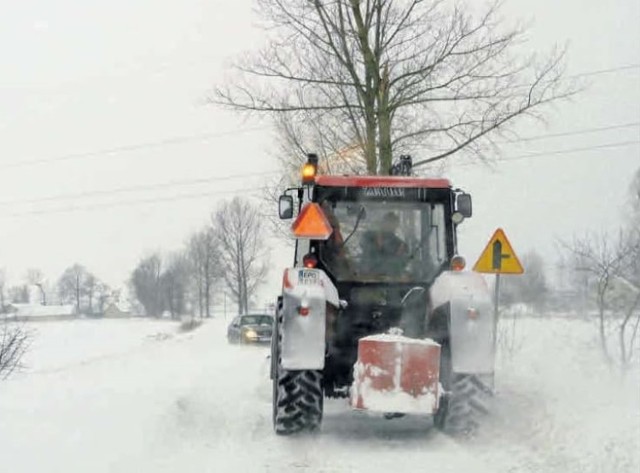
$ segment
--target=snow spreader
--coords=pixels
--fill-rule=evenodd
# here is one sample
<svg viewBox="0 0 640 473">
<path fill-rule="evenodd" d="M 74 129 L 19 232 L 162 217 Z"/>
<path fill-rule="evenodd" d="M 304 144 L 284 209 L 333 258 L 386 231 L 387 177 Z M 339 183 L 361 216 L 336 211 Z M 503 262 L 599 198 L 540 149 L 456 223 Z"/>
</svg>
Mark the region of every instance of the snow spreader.
<svg viewBox="0 0 640 473">
<path fill-rule="evenodd" d="M 456 228 L 472 214 L 470 195 L 452 187 L 448 179 L 411 177 L 411 158 L 403 155 L 389 176 L 356 176 L 318 175 L 318 157 L 310 154 L 302 170 L 302 185 L 287 189 L 279 199 L 279 218 L 294 219 L 291 229 L 296 239 L 293 266 L 284 271 L 281 295 L 278 299 L 271 349 L 271 377 L 273 381 L 273 421 L 276 434 L 287 435 L 320 428 L 325 397 L 348 399 L 351 408 L 381 413 L 390 418 L 410 414 L 431 415 L 436 426 L 451 434 L 472 433 L 487 410 L 487 401 L 493 386 L 494 358 L 493 306 L 488 288 L 479 274 L 465 270 L 465 259 L 457 254 Z"/>
</svg>

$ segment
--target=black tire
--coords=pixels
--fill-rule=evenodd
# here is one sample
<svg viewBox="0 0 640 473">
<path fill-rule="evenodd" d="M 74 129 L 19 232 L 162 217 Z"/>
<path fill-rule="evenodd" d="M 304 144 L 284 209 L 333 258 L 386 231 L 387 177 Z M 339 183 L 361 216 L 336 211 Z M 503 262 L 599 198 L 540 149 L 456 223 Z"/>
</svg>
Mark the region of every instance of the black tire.
<svg viewBox="0 0 640 473">
<path fill-rule="evenodd" d="M 280 351 L 281 335 L 280 330 L 281 314 L 277 315 L 275 336 L 272 342 L 273 384 L 272 409 L 274 430 L 279 435 L 291 435 L 303 432 L 317 431 L 320 427 L 323 414 L 323 402 L 324 398 L 322 382 L 322 371 L 313 370 L 289 371 L 282 369 L 280 362 Z"/>
<path fill-rule="evenodd" d="M 275 432 L 280 435 L 290 435 L 305 432 L 317 431 L 321 425 L 323 410 L 322 372 L 313 370 L 295 371 L 287 371 L 280 368 L 274 381 L 273 410 L 273 420 Z"/>
<path fill-rule="evenodd" d="M 434 424 L 445 433 L 455 436 L 469 436 L 476 433 L 481 423 L 483 417 L 489 413 L 489 405 L 490 391 L 488 387 L 483 384 L 478 376 L 471 374 L 460 374 L 452 373 L 450 387 L 447 394 L 441 400 L 441 405 L 434 418 Z"/>
<path fill-rule="evenodd" d="M 440 381 L 446 392 L 440 400 L 440 406 L 434 417 L 434 425 L 445 433 L 455 436 L 470 436 L 476 433 L 484 416 L 489 413 L 489 403 L 492 389 L 484 384 L 479 375 L 455 373 L 452 369 L 450 344 L 446 341 L 442 343 L 440 370 Z"/>
</svg>

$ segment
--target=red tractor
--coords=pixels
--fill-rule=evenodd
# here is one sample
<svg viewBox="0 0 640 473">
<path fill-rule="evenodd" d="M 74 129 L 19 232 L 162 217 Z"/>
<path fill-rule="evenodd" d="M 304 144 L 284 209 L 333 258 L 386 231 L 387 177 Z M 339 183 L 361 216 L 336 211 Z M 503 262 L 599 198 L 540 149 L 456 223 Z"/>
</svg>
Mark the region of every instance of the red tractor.
<svg viewBox="0 0 640 473">
<path fill-rule="evenodd" d="M 282 294 L 278 299 L 274 335 L 272 339 L 273 420 L 276 433 L 286 435 L 320 428 L 324 397 L 346 397 L 353 408 L 383 413 L 388 417 L 410 414 L 433 415 L 434 425 L 453 434 L 473 432 L 487 407 L 487 398 L 493 387 L 494 349 L 493 308 L 489 291 L 481 275 L 464 270 L 465 260 L 457 254 L 456 228 L 472 214 L 470 195 L 452 187 L 449 180 L 411 177 L 411 157 L 402 157 L 389 176 L 345 176 L 317 175 L 317 157 L 310 154 L 302 172 L 302 185 L 286 190 L 278 202 L 281 219 L 295 219 L 291 229 L 296 239 L 293 267 L 284 271 Z"/>
</svg>

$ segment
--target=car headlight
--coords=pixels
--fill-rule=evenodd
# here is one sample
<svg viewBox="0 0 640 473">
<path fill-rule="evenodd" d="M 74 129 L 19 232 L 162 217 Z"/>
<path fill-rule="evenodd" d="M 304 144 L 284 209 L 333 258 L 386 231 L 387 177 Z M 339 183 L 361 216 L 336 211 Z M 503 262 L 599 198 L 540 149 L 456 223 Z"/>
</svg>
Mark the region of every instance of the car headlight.
<svg viewBox="0 0 640 473">
<path fill-rule="evenodd" d="M 258 335 L 256 331 L 251 329 L 250 329 L 245 332 L 245 337 L 248 338 L 253 339 L 258 338 Z"/>
</svg>

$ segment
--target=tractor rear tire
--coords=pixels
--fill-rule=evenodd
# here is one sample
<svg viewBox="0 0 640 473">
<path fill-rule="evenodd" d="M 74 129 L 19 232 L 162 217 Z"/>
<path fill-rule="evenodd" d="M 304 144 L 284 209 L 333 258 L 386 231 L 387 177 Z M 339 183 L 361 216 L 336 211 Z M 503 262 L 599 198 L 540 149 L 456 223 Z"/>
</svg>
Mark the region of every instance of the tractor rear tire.
<svg viewBox="0 0 640 473">
<path fill-rule="evenodd" d="M 489 399 L 491 395 L 490 388 L 484 385 L 478 376 L 471 374 L 465 374 L 451 373 L 449 392 L 441 400 L 441 405 L 434 418 L 434 424 L 445 433 L 455 436 L 470 436 L 476 433 L 483 417 L 489 413 Z"/>
<path fill-rule="evenodd" d="M 282 309 L 280 301 L 276 317 L 274 335 L 272 342 L 272 371 L 273 387 L 272 404 L 273 426 L 277 435 L 291 435 L 307 431 L 315 431 L 319 429 L 322 421 L 324 396 L 322 371 L 314 370 L 284 370 L 281 365 L 280 350 L 282 339 L 281 327 L 282 323 Z"/>
<path fill-rule="evenodd" d="M 273 381 L 273 421 L 275 432 L 279 435 L 290 435 L 305 432 L 317 431 L 320 427 L 323 414 L 323 401 L 322 372 L 316 370 L 286 371 L 279 367 Z"/>
</svg>

